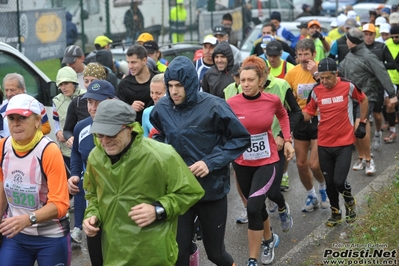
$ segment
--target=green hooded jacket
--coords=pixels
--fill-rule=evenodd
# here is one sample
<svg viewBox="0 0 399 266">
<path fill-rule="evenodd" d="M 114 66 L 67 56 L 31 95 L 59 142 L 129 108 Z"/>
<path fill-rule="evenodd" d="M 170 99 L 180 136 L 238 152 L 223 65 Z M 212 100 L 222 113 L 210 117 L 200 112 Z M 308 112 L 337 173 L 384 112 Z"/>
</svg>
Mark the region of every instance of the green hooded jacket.
<svg viewBox="0 0 399 266">
<path fill-rule="evenodd" d="M 176 233 L 178 216 L 184 213 L 204 195 L 204 191 L 183 160 L 171 146 L 143 137 L 143 130 L 136 121 L 133 125 L 133 134 L 137 134 L 130 148 L 114 165 L 97 140 L 96 146 L 89 155 L 86 172 L 84 178 L 84 187 L 89 204 L 85 212 L 85 219 L 96 215 L 99 221 L 98 226 L 102 227 L 102 246 L 104 265 L 175 265 L 178 253 L 178 246 L 176 242 Z M 128 215 L 132 207 L 142 203 L 152 204 L 158 202 L 164 207 L 167 217 L 163 220 L 157 220 L 145 227 L 139 227 Z"/>
</svg>

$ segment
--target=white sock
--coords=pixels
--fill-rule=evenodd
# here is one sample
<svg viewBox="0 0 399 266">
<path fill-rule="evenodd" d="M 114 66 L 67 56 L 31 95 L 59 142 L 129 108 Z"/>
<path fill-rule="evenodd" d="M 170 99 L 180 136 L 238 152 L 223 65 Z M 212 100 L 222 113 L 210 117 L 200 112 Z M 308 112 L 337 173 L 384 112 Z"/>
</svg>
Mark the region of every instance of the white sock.
<svg viewBox="0 0 399 266">
<path fill-rule="evenodd" d="M 315 191 L 314 187 L 311 187 L 313 188 L 307 191 L 308 195 L 313 197 L 316 198 L 317 198 L 317 195 Z"/>
<path fill-rule="evenodd" d="M 377 137 L 379 137 L 381 133 L 381 131 L 379 131 L 377 132 L 376 130 L 374 135 Z"/>
<path fill-rule="evenodd" d="M 396 133 L 396 127 L 390 127 L 390 131 L 394 133 Z"/>
<path fill-rule="evenodd" d="M 325 190 L 326 188 L 326 184 L 327 183 L 323 182 L 318 184 L 320 185 L 318 186 L 319 190 Z"/>
<path fill-rule="evenodd" d="M 283 173 L 283 176 L 288 176 L 288 171 L 287 171 Z"/>
</svg>

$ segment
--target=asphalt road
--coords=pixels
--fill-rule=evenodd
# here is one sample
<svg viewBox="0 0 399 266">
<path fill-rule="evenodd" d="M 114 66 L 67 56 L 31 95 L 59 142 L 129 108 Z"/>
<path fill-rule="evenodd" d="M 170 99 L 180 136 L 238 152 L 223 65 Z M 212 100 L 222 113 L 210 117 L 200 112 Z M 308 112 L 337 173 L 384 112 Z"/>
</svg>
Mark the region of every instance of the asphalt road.
<svg viewBox="0 0 399 266">
<path fill-rule="evenodd" d="M 293 228 L 288 232 L 284 234 L 281 230 L 277 213 L 271 216 L 271 222 L 275 232 L 280 236 L 280 244 L 275 250 L 275 260 L 273 265 L 303 265 L 308 259 L 306 254 L 301 252 L 301 245 L 309 244 L 303 239 L 320 233 L 320 229 L 324 235 L 319 237 L 327 237 L 330 229 L 324 229 L 324 222 L 330 217 L 330 209 L 324 210 L 318 209 L 311 213 L 302 213 L 301 210 L 307 196 L 305 190 L 300 182 L 297 172 L 295 163 L 291 162 L 289 166 L 290 186 L 290 190 L 283 193 L 290 206 L 292 216 L 294 220 Z M 247 225 L 236 224 L 236 218 L 241 214 L 243 205 L 236 191 L 234 178 L 231 178 L 231 190 L 228 196 L 228 212 L 227 227 L 225 239 L 226 250 L 233 256 L 237 265 L 245 265 L 248 258 L 247 241 Z M 398 142 L 390 144 L 382 144 L 382 149 L 372 151 L 376 165 L 377 171 L 374 176 L 366 176 L 364 171 L 350 171 L 348 179 L 352 186 L 352 190 L 355 196 L 366 187 L 387 168 L 389 168 L 396 163 L 395 157 L 398 150 Z M 86 243 L 84 241 L 83 246 L 73 245 L 72 266 L 80 266 L 91 265 L 88 256 Z M 200 251 L 200 266 L 214 265 L 206 259 L 206 254 L 202 246 L 202 241 L 199 241 Z M 352 165 L 357 158 L 356 152 L 353 150 Z M 362 195 L 358 197 L 365 197 L 363 193 Z M 363 199 L 357 198 L 358 201 Z M 340 201 L 342 204 L 342 197 Z"/>
</svg>

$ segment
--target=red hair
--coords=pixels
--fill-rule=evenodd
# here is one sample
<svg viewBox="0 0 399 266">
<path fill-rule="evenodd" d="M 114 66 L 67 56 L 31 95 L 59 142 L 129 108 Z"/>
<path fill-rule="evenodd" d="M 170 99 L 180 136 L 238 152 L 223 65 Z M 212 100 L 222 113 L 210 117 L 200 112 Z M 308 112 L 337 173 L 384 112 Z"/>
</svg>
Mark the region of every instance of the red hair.
<svg viewBox="0 0 399 266">
<path fill-rule="evenodd" d="M 251 69 L 255 71 L 260 79 L 262 79 L 267 71 L 267 67 L 265 61 L 259 57 L 258 57 L 254 55 L 248 57 L 244 60 L 240 69 L 240 73 L 243 70 L 247 70 Z"/>
</svg>

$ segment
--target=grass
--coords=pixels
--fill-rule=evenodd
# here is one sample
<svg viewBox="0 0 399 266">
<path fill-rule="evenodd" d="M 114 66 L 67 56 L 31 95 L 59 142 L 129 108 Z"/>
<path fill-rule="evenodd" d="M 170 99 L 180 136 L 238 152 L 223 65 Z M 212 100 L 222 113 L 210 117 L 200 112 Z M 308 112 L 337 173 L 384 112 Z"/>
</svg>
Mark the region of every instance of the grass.
<svg viewBox="0 0 399 266">
<path fill-rule="evenodd" d="M 56 58 L 57 59 L 51 59 L 43 61 L 37 62 L 35 62 L 35 65 L 47 75 L 51 80 L 55 81 L 58 70 L 61 68 L 61 64 L 60 59 Z"/>
<path fill-rule="evenodd" d="M 365 210 L 362 215 L 358 217 L 358 221 L 351 234 L 351 242 L 358 244 L 387 244 L 389 248 L 399 248 L 399 238 L 397 237 L 399 233 L 399 221 L 398 217 L 399 209 L 399 163 L 398 165 L 398 170 L 396 174 L 395 179 L 391 184 L 387 184 L 385 188 L 377 192 L 377 190 L 371 194 L 367 200 L 367 205 L 364 206 Z"/>
</svg>

